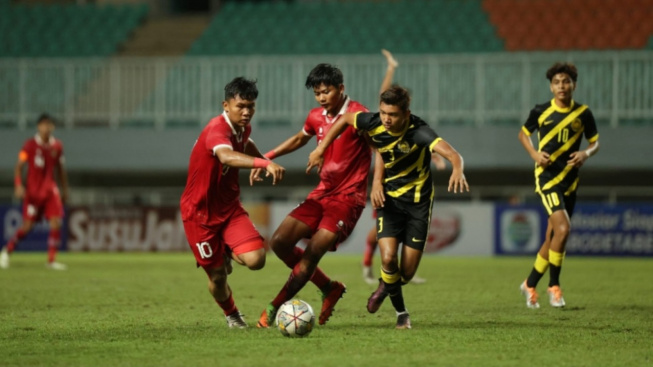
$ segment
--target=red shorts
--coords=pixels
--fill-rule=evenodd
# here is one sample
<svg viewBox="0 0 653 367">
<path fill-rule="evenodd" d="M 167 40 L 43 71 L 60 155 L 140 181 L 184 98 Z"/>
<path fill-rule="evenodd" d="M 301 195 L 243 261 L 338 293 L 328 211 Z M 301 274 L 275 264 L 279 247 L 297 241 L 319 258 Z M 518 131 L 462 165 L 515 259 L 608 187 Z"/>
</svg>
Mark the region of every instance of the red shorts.
<svg viewBox="0 0 653 367">
<path fill-rule="evenodd" d="M 346 201 L 342 201 L 343 197 L 327 197 L 318 199 L 308 199 L 303 202 L 288 215 L 308 225 L 313 233 L 317 232 L 320 229 L 325 229 L 338 235 L 337 242 L 330 251 L 335 251 L 339 245 L 349 237 L 362 213 L 364 206 L 357 205 Z"/>
<path fill-rule="evenodd" d="M 37 199 L 31 198 L 27 195 L 25 195 L 23 203 L 23 219 L 35 222 L 40 221 L 43 216 L 48 220 L 52 218 L 63 218 L 64 214 L 63 205 L 60 197 L 59 190 L 55 188 L 45 199 Z"/>
<path fill-rule="evenodd" d="M 197 261 L 197 265 L 207 269 L 217 268 L 223 265 L 226 246 L 228 246 L 234 254 L 238 255 L 263 248 L 264 246 L 261 236 L 252 223 L 247 212 L 239 205 L 231 216 L 224 222 L 217 226 L 207 226 L 200 223 L 189 221 L 183 222 L 187 239 Z"/>
</svg>

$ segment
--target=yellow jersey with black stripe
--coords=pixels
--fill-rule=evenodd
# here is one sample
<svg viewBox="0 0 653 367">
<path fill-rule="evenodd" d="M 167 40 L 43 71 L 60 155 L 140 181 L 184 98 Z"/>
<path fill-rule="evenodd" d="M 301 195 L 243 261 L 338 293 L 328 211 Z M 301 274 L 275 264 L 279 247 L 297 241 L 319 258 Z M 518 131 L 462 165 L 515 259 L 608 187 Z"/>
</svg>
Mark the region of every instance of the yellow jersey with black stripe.
<svg viewBox="0 0 653 367">
<path fill-rule="evenodd" d="M 385 129 L 380 119 L 379 113 L 367 113 L 361 112 L 356 115 L 354 127 L 358 130 L 364 131 L 369 135 L 371 143 L 380 153 L 383 159 L 385 168 L 385 176 L 384 180 L 385 194 L 401 201 L 415 203 L 425 200 L 431 200 L 433 189 L 430 166 L 432 149 L 441 139 L 423 120 L 411 114 L 403 132 L 393 133 Z"/>
<path fill-rule="evenodd" d="M 523 132 L 529 136 L 537 130 L 539 140 L 538 151 L 549 153 L 551 163 L 546 168 L 535 166 L 536 192 L 547 190 L 557 185 L 568 195 L 576 190 L 578 183 L 578 168 L 567 164 L 571 154 L 579 151 L 583 135 L 591 143 L 597 141 L 599 136 L 594 117 L 588 106 L 572 101 L 568 108 L 562 108 L 556 105 L 554 100 L 537 106 L 531 110 L 529 117 L 522 128 Z"/>
</svg>

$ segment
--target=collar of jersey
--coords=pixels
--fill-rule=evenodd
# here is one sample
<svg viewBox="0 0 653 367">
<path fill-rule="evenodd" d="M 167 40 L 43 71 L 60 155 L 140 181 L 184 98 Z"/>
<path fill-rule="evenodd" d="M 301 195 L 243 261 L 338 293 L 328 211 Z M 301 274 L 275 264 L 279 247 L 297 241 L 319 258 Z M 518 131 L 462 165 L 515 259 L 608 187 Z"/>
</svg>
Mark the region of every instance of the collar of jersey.
<svg viewBox="0 0 653 367">
<path fill-rule="evenodd" d="M 551 100 L 551 104 L 555 111 L 561 113 L 568 113 L 572 110 L 575 105 L 575 101 L 572 99 L 569 107 L 565 108 L 562 108 L 558 106 L 555 102 L 555 98 Z"/>
<path fill-rule="evenodd" d="M 243 132 L 238 132 L 234 127 L 227 114 L 226 111 L 223 111 L 223 114 L 222 114 L 225 120 L 230 127 L 234 135 L 239 135 Z"/>
<path fill-rule="evenodd" d="M 389 130 L 386 130 L 386 132 L 390 135 L 394 137 L 398 137 L 404 135 L 410 126 L 411 124 L 411 116 L 409 115 L 407 122 L 404 127 L 403 130 L 397 133 L 394 133 Z"/>
<path fill-rule="evenodd" d="M 338 113 L 331 121 L 334 121 L 338 116 L 343 115 L 347 111 L 349 104 L 351 100 L 350 99 L 346 94 L 345 97 L 345 101 L 342 107 Z M 327 113 L 327 112 L 324 108 L 322 113 L 323 115 L 324 116 L 328 118 Z"/>
<path fill-rule="evenodd" d="M 38 133 L 35 136 L 35 141 L 36 141 L 38 145 L 43 145 L 45 144 Z M 54 142 L 54 137 L 52 136 L 50 136 L 48 142 L 48 144 L 52 145 Z"/>
</svg>

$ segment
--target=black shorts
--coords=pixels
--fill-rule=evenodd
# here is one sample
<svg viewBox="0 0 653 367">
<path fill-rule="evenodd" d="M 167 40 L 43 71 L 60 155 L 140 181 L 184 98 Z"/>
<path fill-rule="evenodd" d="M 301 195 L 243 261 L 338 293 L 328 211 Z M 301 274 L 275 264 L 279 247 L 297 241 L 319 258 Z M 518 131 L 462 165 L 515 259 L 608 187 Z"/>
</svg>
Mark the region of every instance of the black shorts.
<svg viewBox="0 0 653 367">
<path fill-rule="evenodd" d="M 569 217 L 571 218 L 573 214 L 576 202 L 576 190 L 565 195 L 566 189 L 559 186 L 555 186 L 551 188 L 537 193 L 541 196 L 541 201 L 545 210 L 549 216 L 554 212 L 558 210 L 566 210 Z"/>
<path fill-rule="evenodd" d="M 429 233 L 431 218 L 431 213 L 433 202 L 433 197 L 418 203 L 406 203 L 386 195 L 386 199 L 384 207 L 376 210 L 377 217 L 376 222 L 377 238 L 391 237 L 395 238 L 401 243 L 417 250 L 423 251 Z"/>
</svg>

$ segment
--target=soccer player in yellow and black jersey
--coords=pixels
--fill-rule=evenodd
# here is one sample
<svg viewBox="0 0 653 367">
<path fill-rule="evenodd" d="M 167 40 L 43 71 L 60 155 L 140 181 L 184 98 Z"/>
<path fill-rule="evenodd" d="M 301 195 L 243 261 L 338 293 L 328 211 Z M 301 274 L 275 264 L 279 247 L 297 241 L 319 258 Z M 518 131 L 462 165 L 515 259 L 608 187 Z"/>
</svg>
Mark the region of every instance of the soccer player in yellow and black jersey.
<svg viewBox="0 0 653 367">
<path fill-rule="evenodd" d="M 381 156 L 383 164 L 375 165 L 375 181 L 378 172 L 384 172 L 382 188 L 374 190 L 382 185 L 373 185 L 372 202 L 377 211 L 377 236 L 382 260 L 381 277 L 378 288 L 368 299 L 367 310 L 374 314 L 379 308 L 388 294 L 397 313 L 397 328 L 406 329 L 411 327 L 409 315 L 404 304 L 401 286 L 411 280 L 417 270 L 428 233 L 434 193 L 430 169 L 431 153 L 436 152 L 451 162 L 453 169 L 447 190 L 455 192 L 470 191 L 463 172 L 463 160 L 459 153 L 438 135 L 420 118 L 410 113 L 410 96 L 405 88 L 395 85 L 381 93 L 379 113 L 351 113 L 343 115 L 334 125 L 317 148 L 310 154 L 307 172 L 316 167 L 320 170 L 325 150 L 349 124 L 368 135 L 372 144 Z M 401 265 L 398 260 L 399 246 L 402 242 Z"/>
<path fill-rule="evenodd" d="M 547 290 L 551 307 L 564 307 L 565 303 L 560 286 L 559 280 L 566 242 L 570 229 L 570 219 L 574 210 L 579 179 L 578 174 L 579 169 L 589 157 L 599 150 L 598 133 L 594 117 L 588 107 L 573 100 L 572 95 L 575 89 L 578 74 L 575 65 L 568 63 L 557 63 L 547 70 L 546 76 L 549 81 L 553 99 L 532 109 L 526 122 L 519 133 L 519 140 L 535 163 L 535 188 L 549 217 L 545 239 L 539 251 L 533 268 L 529 276 L 519 287 L 525 297 L 527 308 L 539 308 L 536 286 L 546 270 L 550 268 L 550 282 Z M 537 130 L 539 144 L 536 150 L 531 140 L 531 134 Z M 583 135 L 590 144 L 585 150 L 580 150 Z"/>
</svg>

